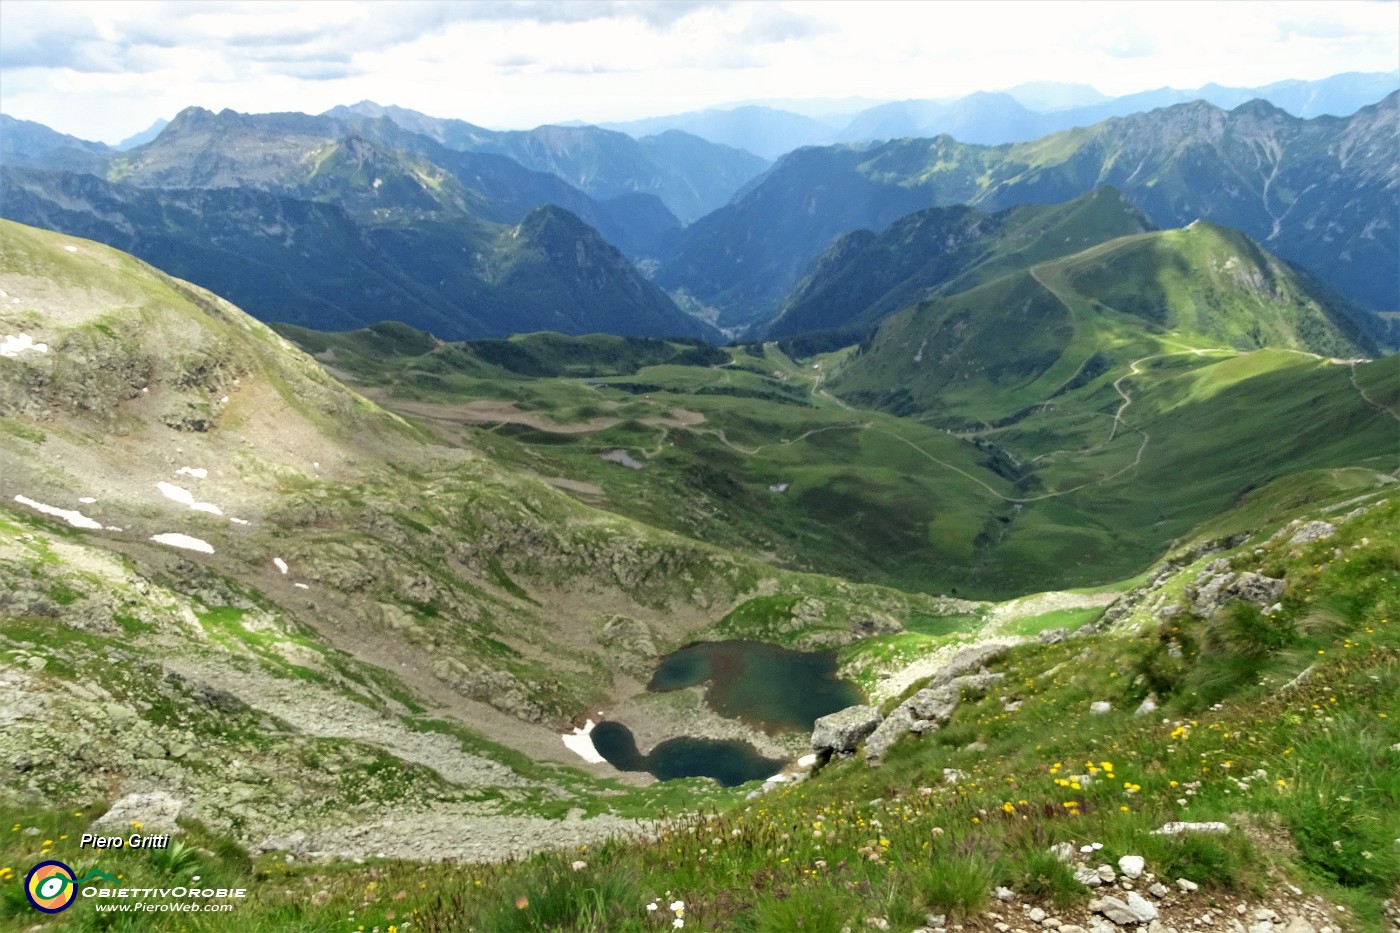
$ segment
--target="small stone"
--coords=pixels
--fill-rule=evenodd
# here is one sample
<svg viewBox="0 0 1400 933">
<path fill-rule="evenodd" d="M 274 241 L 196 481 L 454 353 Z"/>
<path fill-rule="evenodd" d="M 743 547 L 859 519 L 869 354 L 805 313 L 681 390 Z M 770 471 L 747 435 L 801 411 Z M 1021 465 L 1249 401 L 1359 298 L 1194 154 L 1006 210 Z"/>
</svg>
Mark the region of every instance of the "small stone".
<svg viewBox="0 0 1400 933">
<path fill-rule="evenodd" d="M 934 929 L 942 929 L 946 927 L 946 915 L 936 914 L 929 914 L 926 918 L 926 923 L 929 928 Z"/>
<path fill-rule="evenodd" d="M 1047 917 L 1041 924 L 1043 928 L 1053 930 L 1062 928 L 1063 924 L 1058 918 L 1051 917 Z"/>
<path fill-rule="evenodd" d="M 1155 835 L 1178 835 L 1184 833 L 1201 833 L 1212 834 L 1227 833 L 1231 830 L 1228 825 L 1219 821 L 1211 821 L 1207 822 L 1168 822 L 1158 829 L 1151 832 Z"/>
<path fill-rule="evenodd" d="M 1284 933 L 1316 933 L 1315 928 L 1303 917 L 1300 915 L 1292 918 L 1284 929 Z"/>
<path fill-rule="evenodd" d="M 1133 855 L 1122 856 L 1118 861 L 1118 865 L 1121 872 L 1129 878 L 1135 879 L 1141 876 L 1145 868 L 1145 861 L 1144 857 Z"/>
<path fill-rule="evenodd" d="M 1251 923 L 1247 929 L 1247 933 L 1274 933 L 1275 926 L 1271 921 L 1265 920 L 1258 920 Z"/>
<path fill-rule="evenodd" d="M 1038 907 L 1035 907 L 1030 910 L 1028 915 L 1030 920 L 1036 923 L 1040 923 L 1045 920 L 1047 915 L 1044 910 Z"/>
<path fill-rule="evenodd" d="M 1148 888 L 1148 892 L 1155 897 L 1160 899 L 1166 897 L 1169 893 L 1169 889 L 1163 883 L 1158 882 L 1153 884 Z"/>
<path fill-rule="evenodd" d="M 1116 878 L 1116 874 L 1111 866 L 1105 864 L 1097 867 L 1096 871 L 1101 881 L 1105 884 L 1112 884 Z"/>
<path fill-rule="evenodd" d="M 1104 883 L 1095 870 L 1085 867 L 1081 867 L 1074 870 L 1074 879 L 1086 887 L 1098 887 Z"/>
<path fill-rule="evenodd" d="M 1179 878 L 1176 882 L 1179 889 L 1187 893 L 1195 892 L 1199 889 L 1199 885 L 1194 882 L 1184 878 Z"/>
<path fill-rule="evenodd" d="M 1105 714 L 1112 710 L 1112 705 L 1107 701 L 1097 701 L 1090 705 L 1090 713 L 1098 715 Z"/>
<path fill-rule="evenodd" d="M 1011 929 L 1010 925 L 1004 922 L 998 922 L 994 925 L 994 929 L 998 931 L 998 933 L 1008 933 Z"/>
<path fill-rule="evenodd" d="M 1000 886 L 995 889 L 995 895 L 998 900 L 1004 902 L 1009 902 L 1014 899 L 1014 893 L 1008 888 Z"/>
<path fill-rule="evenodd" d="M 1075 852 L 1074 844 L 1067 842 L 1062 842 L 1051 846 L 1048 850 L 1062 862 L 1069 862 L 1073 860 Z"/>
</svg>

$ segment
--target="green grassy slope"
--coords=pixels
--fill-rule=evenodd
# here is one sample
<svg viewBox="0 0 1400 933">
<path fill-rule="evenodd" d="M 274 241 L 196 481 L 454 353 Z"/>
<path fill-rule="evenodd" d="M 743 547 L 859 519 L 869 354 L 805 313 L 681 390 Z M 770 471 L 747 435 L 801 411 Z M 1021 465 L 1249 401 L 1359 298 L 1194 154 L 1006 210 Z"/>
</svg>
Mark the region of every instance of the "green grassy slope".
<svg viewBox="0 0 1400 933">
<path fill-rule="evenodd" d="M 1320 483 L 1308 505 L 1277 495 L 1220 515 L 1222 526 L 1245 528 L 1249 538 L 1225 553 L 1176 563 L 1157 588 L 1179 607 L 1170 618 L 1112 632 L 1010 649 L 986 665 L 1006 679 L 984 694 L 968 693 L 943 727 L 899 741 L 878 769 L 857 759 L 832 763 L 801 784 L 779 788 L 752 801 L 720 794 L 704 810 L 677 818 L 650 840 L 618 839 L 505 864 L 429 865 L 380 860 L 367 865 L 286 863 L 278 852 L 251 860 L 219 833 L 187 821 L 185 840 L 193 849 L 176 862 L 158 853 L 123 851 L 102 861 L 135 883 L 156 885 L 195 874 L 251 891 L 234 918 L 185 915 L 182 930 L 342 929 L 348 916 L 368 929 L 642 931 L 670 928 L 678 915 L 687 929 L 763 932 L 866 924 L 913 930 L 934 913 L 973 928 L 1037 907 L 1065 923 L 1090 924 L 1092 898 L 1109 891 L 1076 882 L 1072 871 L 1137 855 L 1168 891 L 1151 902 L 1179 929 L 1207 912 L 1228 915 L 1239 904 L 1357 933 L 1389 929 L 1400 866 L 1394 847 L 1400 803 L 1393 746 L 1400 740 L 1400 505 L 1372 495 L 1359 504 L 1345 485 Z M 1208 559 L 1283 579 L 1280 606 L 1267 616 L 1239 603 L 1203 619 L 1180 610 L 1179 595 Z M 73 841 L 101 802 L 61 809 L 2 811 L 20 831 L 0 837 L 0 864 L 24 866 L 43 856 L 77 859 Z M 1288 543 L 1288 519 L 1327 519 L 1338 524 L 1334 536 L 1309 544 Z M 1154 831 L 1171 821 L 1222 822 L 1225 833 L 1163 836 Z M 82 901 L 63 919 L 75 930 L 104 929 L 103 919 Z M 0 916 L 22 918 L 27 907 L 11 897 Z M 1133 712 L 1150 693 L 1158 706 L 1149 716 Z M 994 900 L 998 885 L 1012 889 L 1011 904 Z M 1068 843 L 1068 865 L 1047 850 Z M 1098 700 L 1110 704 L 1106 714 L 1088 713 Z"/>
<path fill-rule="evenodd" d="M 964 207 L 936 208 L 914 213 L 893 223 L 878 236 L 861 230 L 838 241 L 793 289 L 766 330 L 769 337 L 782 338 L 813 331 L 837 331 L 861 336 L 885 317 L 927 296 L 955 294 L 1013 271 L 1078 252 L 1092 245 L 1150 229 L 1150 223 L 1116 191 L 1105 187 L 1060 205 L 1023 205 L 990 215 Z"/>
</svg>

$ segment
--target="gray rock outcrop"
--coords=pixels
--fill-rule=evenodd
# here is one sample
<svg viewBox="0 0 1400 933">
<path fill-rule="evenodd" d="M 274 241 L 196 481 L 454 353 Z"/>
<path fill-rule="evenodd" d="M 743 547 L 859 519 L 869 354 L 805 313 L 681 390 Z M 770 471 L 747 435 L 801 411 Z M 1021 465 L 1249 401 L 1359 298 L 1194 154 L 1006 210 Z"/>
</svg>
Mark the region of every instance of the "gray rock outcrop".
<svg viewBox="0 0 1400 933">
<path fill-rule="evenodd" d="M 1331 537 L 1335 532 L 1335 526 L 1329 522 L 1321 521 L 1311 521 L 1301 526 L 1289 539 L 1287 543 L 1291 545 L 1305 544 Z"/>
<path fill-rule="evenodd" d="M 1238 574 L 1232 572 L 1214 573 L 1205 570 L 1197 579 L 1194 585 L 1188 588 L 1187 594 L 1192 612 L 1201 618 L 1210 618 L 1225 604 L 1235 601 L 1242 601 L 1263 608 L 1277 601 L 1282 595 L 1285 588 L 1285 581 L 1246 571 Z"/>
<path fill-rule="evenodd" d="M 903 702 L 883 720 L 866 741 L 864 756 L 869 765 L 879 764 L 890 747 L 902 736 L 909 733 L 921 734 L 935 730 L 948 720 L 961 700 L 964 692 L 983 692 L 991 685 L 1004 679 L 1004 674 L 983 672 L 977 674 L 961 676 L 925 687 Z M 933 681 L 943 680 L 941 675 Z"/>
<path fill-rule="evenodd" d="M 129 794 L 117 800 L 104 815 L 98 818 L 92 825 L 93 830 L 114 829 L 129 833 L 133 827 L 139 824 L 141 832 L 146 834 L 177 833 L 181 831 L 175 822 L 185 807 L 185 802 L 165 792 L 157 792 Z"/>
<path fill-rule="evenodd" d="M 833 757 L 844 758 L 853 756 L 860 743 L 873 733 L 882 721 L 878 710 L 870 706 L 856 705 L 819 718 L 815 721 L 811 744 L 821 762 Z"/>
</svg>

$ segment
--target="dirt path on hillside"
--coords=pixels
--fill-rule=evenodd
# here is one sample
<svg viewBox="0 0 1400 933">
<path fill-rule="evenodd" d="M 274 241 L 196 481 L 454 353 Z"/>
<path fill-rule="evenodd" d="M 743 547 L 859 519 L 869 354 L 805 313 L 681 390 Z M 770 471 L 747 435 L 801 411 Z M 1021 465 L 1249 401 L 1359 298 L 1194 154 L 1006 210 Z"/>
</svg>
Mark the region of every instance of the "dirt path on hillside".
<svg viewBox="0 0 1400 933">
<path fill-rule="evenodd" d="M 1353 386 L 1364 400 L 1373 407 L 1389 415 L 1395 420 L 1400 421 L 1400 414 L 1398 414 L 1387 406 L 1371 398 L 1356 380 L 1356 361 L 1348 361 L 1350 372 L 1350 380 Z"/>
</svg>

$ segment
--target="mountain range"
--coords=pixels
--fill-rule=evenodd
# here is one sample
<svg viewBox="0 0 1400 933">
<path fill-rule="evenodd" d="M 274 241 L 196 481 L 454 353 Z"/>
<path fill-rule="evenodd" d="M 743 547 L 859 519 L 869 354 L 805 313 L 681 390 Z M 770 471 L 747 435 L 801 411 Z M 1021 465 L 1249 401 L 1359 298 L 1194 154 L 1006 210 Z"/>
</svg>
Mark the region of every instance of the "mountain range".
<svg viewBox="0 0 1400 933">
<path fill-rule="evenodd" d="M 1030 82 L 1000 91 L 973 93 L 960 98 L 914 99 L 855 107 L 815 108 L 797 101 L 781 105 L 746 104 L 599 125 L 640 137 L 676 129 L 773 159 L 802 146 L 948 134 L 961 141 L 991 145 L 1029 140 L 1066 129 L 1197 100 L 1228 110 L 1254 99 L 1266 100 L 1295 117 L 1347 116 L 1400 88 L 1400 76 L 1394 73 L 1347 73 L 1313 81 L 1289 80 L 1252 88 L 1227 87 L 1212 83 L 1190 90 L 1163 88 L 1109 98 L 1089 86 L 1054 82 Z"/>
<path fill-rule="evenodd" d="M 1400 168 L 1391 156 L 1397 92 L 1346 117 L 1298 118 L 1258 99 L 1226 111 L 1198 100 L 1014 143 L 986 147 L 947 135 L 801 148 L 773 163 L 675 129 L 639 138 L 582 125 L 499 132 L 366 101 L 316 115 L 183 111 L 150 140 L 123 151 L 64 136 L 37 124 L 0 117 L 0 208 L 8 217 L 102 239 L 229 295 L 262 317 L 315 327 L 350 328 L 394 318 L 452 339 L 501 336 L 533 329 L 685 337 L 817 331 L 859 337 L 882 317 L 940 284 L 941 274 L 967 275 L 978 254 L 1004 248 L 982 240 L 1003 223 L 1025 226 L 1004 236 L 1036 237 L 1035 205 L 1058 205 L 1105 185 L 1114 186 L 1146 227 L 1177 228 L 1197 219 L 1239 229 L 1346 300 L 1379 312 L 1400 307 L 1400 242 L 1392 212 Z M 1372 88 L 1376 80 L 1341 76 L 1331 83 L 1271 87 L 1298 106 Z M 1061 247 L 1041 243 L 1042 258 L 1123 234 L 1122 216 L 1105 217 L 1102 230 L 1081 222 Z M 878 303 L 811 286 L 812 276 L 832 276 L 837 266 L 863 289 L 884 289 Z M 1018 92 L 1044 106 L 1085 101 L 1087 90 L 1040 84 Z M 980 213 L 956 216 L 919 213 L 957 204 Z M 1023 106 L 1008 96 L 982 95 L 974 103 Z M 753 110 L 744 118 L 776 129 L 769 111 Z M 874 106 L 857 119 L 880 121 L 886 111 Z"/>
<path fill-rule="evenodd" d="M 203 883 L 257 892 L 236 907 L 246 925 L 449 929 L 768 930 L 984 925 L 986 911 L 1090 929 L 1131 908 L 1180 928 L 1239 903 L 1259 930 L 1394 920 L 1398 783 L 1394 781 L 1397 427 L 1400 356 L 1381 357 L 1359 312 L 1237 230 L 1204 220 L 1161 230 L 1124 190 L 1099 186 L 1055 205 L 929 207 L 838 238 L 783 306 L 795 337 L 726 347 L 634 336 L 529 334 L 459 343 L 395 322 L 342 333 L 259 322 L 217 294 L 92 239 L 0 220 L 0 646 L 4 650 L 0 862 L 81 864 L 83 832 L 172 833 L 170 850 L 107 852 L 101 866 L 138 890 Z M 559 311 L 585 327 L 621 310 L 662 328 L 675 307 L 575 213 L 546 202 L 517 217 L 464 167 L 421 142 L 395 146 L 356 132 L 329 140 L 286 126 L 199 114 L 174 139 L 111 163 L 143 184 L 64 171 L 6 168 L 4 203 L 162 251 L 256 293 L 265 316 L 300 301 L 318 327 L 346 306 L 438 309 L 440 328 L 481 307 L 523 330 Z M 814 649 L 864 702 L 807 728 L 764 730 L 723 710 L 710 689 L 646 689 L 677 648 Z M 650 780 L 602 762 L 602 718 L 654 758 L 677 746 L 704 763 L 748 749 L 766 781 Z M 785 353 L 814 327 L 844 335 L 831 352 Z M 68 916 L 82 926 L 105 924 L 86 894 Z M 0 903 L 3 920 L 35 916 L 13 896 Z M 497 162 L 501 178 L 545 183 Z"/>
<path fill-rule="evenodd" d="M 1348 117 L 1295 118 L 1260 100 L 1226 111 L 1199 101 L 1054 134 L 1031 142 L 992 146 L 965 144 L 947 136 L 874 144 L 803 148 L 785 157 L 725 207 L 686 228 L 656 274 L 657 283 L 716 309 L 722 326 L 741 327 L 764 323 L 815 258 L 845 234 L 864 227 L 878 233 L 899 218 L 928 206 L 964 204 L 996 211 L 1013 205 L 1060 202 L 1103 184 L 1115 186 L 1157 226 L 1180 226 L 1199 218 L 1241 229 L 1286 259 L 1300 264 L 1344 297 L 1378 310 L 1400 307 L 1400 235 L 1394 220 L 1395 191 L 1400 187 L 1400 165 L 1392 156 L 1399 92 Z"/>
</svg>

